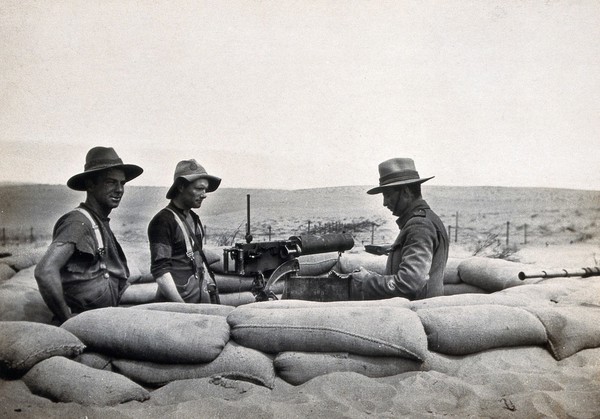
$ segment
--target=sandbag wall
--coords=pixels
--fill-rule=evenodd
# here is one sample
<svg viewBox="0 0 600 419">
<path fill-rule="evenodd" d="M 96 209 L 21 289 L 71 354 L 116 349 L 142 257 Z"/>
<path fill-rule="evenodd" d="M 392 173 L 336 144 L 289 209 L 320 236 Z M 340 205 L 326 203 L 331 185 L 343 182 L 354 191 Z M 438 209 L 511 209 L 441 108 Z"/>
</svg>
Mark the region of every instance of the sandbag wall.
<svg viewBox="0 0 600 419">
<path fill-rule="evenodd" d="M 59 327 L 20 321 L 0 321 L 0 367 L 23 380 L 33 393 L 59 401 L 106 405 L 132 400 L 142 401 L 151 396 L 152 389 L 177 380 L 217 376 L 249 381 L 270 388 L 276 385 L 276 376 L 297 386 L 317 376 L 338 371 L 351 371 L 370 377 L 390 376 L 410 371 L 433 370 L 448 373 L 444 359 L 458 359 L 497 348 L 538 346 L 546 348 L 558 361 L 586 348 L 600 347 L 600 278 L 557 278 L 501 287 L 497 292 L 461 294 L 414 301 L 398 298 L 376 301 L 349 301 L 328 303 L 288 300 L 245 304 L 240 306 L 155 303 L 126 308 L 108 308 L 89 311 L 72 318 Z M 488 281 L 492 271 L 482 271 L 480 282 Z"/>
</svg>

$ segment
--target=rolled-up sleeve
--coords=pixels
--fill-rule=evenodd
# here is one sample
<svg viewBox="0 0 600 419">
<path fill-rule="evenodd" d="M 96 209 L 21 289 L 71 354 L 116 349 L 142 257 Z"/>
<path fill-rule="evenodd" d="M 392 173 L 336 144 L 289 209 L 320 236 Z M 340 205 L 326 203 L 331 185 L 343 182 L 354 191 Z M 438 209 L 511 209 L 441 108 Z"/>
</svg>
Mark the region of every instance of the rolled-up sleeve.
<svg viewBox="0 0 600 419">
<path fill-rule="evenodd" d="M 162 211 L 153 218 L 148 227 L 148 234 L 151 258 L 151 273 L 155 279 L 166 273 L 171 272 L 172 264 L 172 242 L 173 226 L 169 219 L 165 216 Z"/>
</svg>

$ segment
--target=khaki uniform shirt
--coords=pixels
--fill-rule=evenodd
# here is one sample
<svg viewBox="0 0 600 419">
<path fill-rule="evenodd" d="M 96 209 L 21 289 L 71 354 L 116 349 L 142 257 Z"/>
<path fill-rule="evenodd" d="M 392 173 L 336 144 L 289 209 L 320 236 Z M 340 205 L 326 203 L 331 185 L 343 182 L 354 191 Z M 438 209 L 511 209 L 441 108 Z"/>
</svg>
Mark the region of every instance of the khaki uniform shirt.
<svg viewBox="0 0 600 419">
<path fill-rule="evenodd" d="M 382 299 L 396 297 L 402 297 L 412 300 L 427 298 L 443 295 L 443 281 L 444 271 L 448 258 L 449 242 L 445 227 L 440 219 L 423 199 L 417 199 L 402 217 L 398 218 L 397 222 L 400 232 L 391 248 L 387 261 L 385 275 L 373 274 L 366 278 L 362 285 L 363 299 Z"/>
</svg>

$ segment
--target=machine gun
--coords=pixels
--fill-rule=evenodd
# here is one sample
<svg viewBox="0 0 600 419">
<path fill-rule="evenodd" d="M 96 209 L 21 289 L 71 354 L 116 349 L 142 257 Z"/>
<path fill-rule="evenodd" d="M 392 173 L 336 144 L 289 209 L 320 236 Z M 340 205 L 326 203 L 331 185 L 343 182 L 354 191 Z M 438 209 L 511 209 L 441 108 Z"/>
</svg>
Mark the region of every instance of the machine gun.
<svg viewBox="0 0 600 419">
<path fill-rule="evenodd" d="M 247 218 L 246 243 L 236 243 L 233 247 L 224 249 L 223 262 L 224 272 L 254 278 L 252 289 L 256 301 L 263 301 L 277 299 L 271 288 L 280 278 L 289 277 L 292 273 L 296 273 L 301 269 L 297 258 L 302 255 L 310 255 L 331 252 L 341 252 L 351 249 L 354 245 L 354 240 L 351 234 L 302 235 L 292 236 L 287 240 L 283 240 L 263 242 L 252 242 L 252 236 L 250 232 L 250 196 L 247 194 Z"/>
<path fill-rule="evenodd" d="M 341 253 L 352 248 L 354 244 L 353 237 L 349 234 L 329 234 L 325 235 L 306 235 L 292 236 L 287 240 L 250 243 L 237 243 L 234 247 L 224 249 L 224 273 L 233 273 L 241 276 L 254 277 L 252 291 L 257 301 L 263 301 L 277 299 L 271 288 L 277 281 L 299 271 L 300 267 L 297 258 L 301 255 L 310 255 L 337 251 Z"/>
<path fill-rule="evenodd" d="M 569 277 L 580 277 L 584 278 L 594 276 L 600 276 L 600 267 L 596 267 L 576 269 L 574 270 L 568 270 L 564 269 L 553 271 L 543 271 L 535 273 L 531 273 L 519 272 L 517 277 L 521 280 L 532 278 L 546 278 Z"/>
</svg>

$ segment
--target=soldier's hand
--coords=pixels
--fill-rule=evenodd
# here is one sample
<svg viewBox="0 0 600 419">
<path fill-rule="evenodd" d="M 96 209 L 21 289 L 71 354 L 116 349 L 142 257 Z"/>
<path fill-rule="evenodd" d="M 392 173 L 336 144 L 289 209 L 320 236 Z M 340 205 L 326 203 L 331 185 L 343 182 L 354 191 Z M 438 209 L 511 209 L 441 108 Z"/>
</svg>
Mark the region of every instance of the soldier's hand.
<svg viewBox="0 0 600 419">
<path fill-rule="evenodd" d="M 369 271 L 364 268 L 364 267 L 360 266 L 353 271 L 351 275 L 352 277 L 353 282 L 360 283 L 362 283 L 367 277 L 370 273 Z"/>
</svg>

